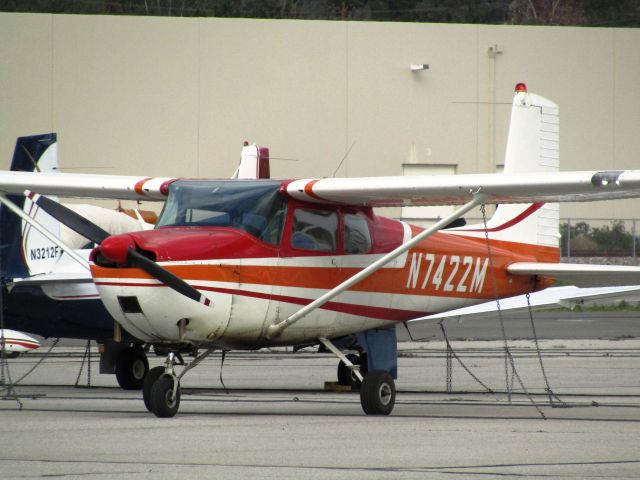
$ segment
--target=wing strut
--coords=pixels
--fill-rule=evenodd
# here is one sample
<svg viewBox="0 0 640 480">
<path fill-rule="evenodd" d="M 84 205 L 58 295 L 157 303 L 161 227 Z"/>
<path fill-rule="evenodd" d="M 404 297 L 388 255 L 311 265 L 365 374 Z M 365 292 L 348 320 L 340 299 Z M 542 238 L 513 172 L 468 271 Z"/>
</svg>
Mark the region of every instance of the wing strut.
<svg viewBox="0 0 640 480">
<path fill-rule="evenodd" d="M 420 242 L 443 228 L 475 207 L 483 203 L 486 195 L 476 192 L 472 200 L 461 207 L 448 216 L 440 220 L 432 226 L 424 230 L 407 242 L 382 257 L 361 271 L 351 277 L 339 285 L 330 290 L 286 319 L 278 323 L 273 324 L 268 327 L 266 336 L 270 339 L 278 337 L 284 330 L 298 321 L 314 310 L 320 307 L 338 295 L 372 274 L 388 263 L 408 250 Z"/>
<path fill-rule="evenodd" d="M 89 266 L 88 262 L 80 256 L 71 248 L 65 244 L 36 220 L 25 213 L 3 194 L 0 194 L 0 203 L 6 207 L 38 231 L 49 240 L 58 246 L 73 259 L 88 270 Z"/>
</svg>

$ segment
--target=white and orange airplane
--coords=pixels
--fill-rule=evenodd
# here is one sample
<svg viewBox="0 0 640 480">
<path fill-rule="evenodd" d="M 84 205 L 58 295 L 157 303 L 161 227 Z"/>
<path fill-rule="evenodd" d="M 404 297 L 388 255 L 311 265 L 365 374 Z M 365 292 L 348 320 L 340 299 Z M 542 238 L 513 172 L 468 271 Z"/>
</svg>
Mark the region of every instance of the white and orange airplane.
<svg viewBox="0 0 640 480">
<path fill-rule="evenodd" d="M 518 84 L 514 96 L 504 173 L 421 177 L 347 178 L 288 180 L 195 180 L 101 175 L 0 172 L 0 193 L 28 195 L 40 208 L 98 245 L 90 255 L 91 276 L 106 309 L 120 326 L 142 341 L 170 349 L 165 366 L 151 369 L 143 384 L 145 406 L 159 417 L 175 416 L 180 404 L 180 378 L 215 349 L 252 349 L 282 345 L 321 345 L 341 359 L 343 375 L 351 373 L 360 381 L 360 401 L 366 414 L 389 414 L 394 407 L 397 366 L 395 327 L 399 322 L 427 321 L 425 316 L 457 308 L 545 289 L 557 278 L 579 285 L 640 285 L 640 267 L 559 264 L 558 201 L 588 201 L 640 197 L 640 170 L 559 172 L 559 107 Z M 164 208 L 153 230 L 113 235 L 43 195 L 165 201 Z M 454 212 L 425 229 L 375 214 L 374 206 L 458 205 Z M 447 228 L 471 209 L 487 204 L 499 204 L 494 214 L 482 224 Z M 177 373 L 175 351 L 186 346 L 207 349 Z M 359 366 L 343 353 L 343 349 L 356 347 L 363 354 Z M 42 228 L 35 219 L 27 220 L 34 228 Z M 0 202 L 11 209 L 10 202 L 2 195 Z M 60 247 L 71 256 L 73 251 L 60 242 Z"/>
</svg>

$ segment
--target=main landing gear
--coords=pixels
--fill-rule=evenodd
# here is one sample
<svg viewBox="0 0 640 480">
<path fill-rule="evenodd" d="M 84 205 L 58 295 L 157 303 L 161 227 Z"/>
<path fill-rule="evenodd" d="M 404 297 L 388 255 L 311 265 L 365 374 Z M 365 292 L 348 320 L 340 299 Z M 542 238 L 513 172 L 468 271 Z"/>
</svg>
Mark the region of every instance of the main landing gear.
<svg viewBox="0 0 640 480">
<path fill-rule="evenodd" d="M 364 375 L 360 391 L 360 400 L 363 411 L 368 415 L 389 415 L 392 411 L 394 407 L 396 393 L 394 380 L 389 373 L 383 370 L 372 370 Z"/>
<path fill-rule="evenodd" d="M 115 374 L 119 385 L 125 390 L 139 390 L 143 385 L 144 380 L 149 368 L 147 357 L 143 349 L 140 345 L 136 344 L 121 351 L 116 360 L 115 367 Z"/>
<path fill-rule="evenodd" d="M 355 373 L 353 369 L 347 366 L 344 361 L 340 360 L 337 369 L 338 384 L 344 386 L 348 386 L 352 388 L 352 390 L 359 390 L 361 386 L 361 381 Z M 368 372 L 367 358 L 366 353 L 362 353 L 359 355 L 352 353 L 345 356 L 355 366 L 357 367 L 363 377 Z"/>
<path fill-rule="evenodd" d="M 327 338 L 318 338 L 321 343 L 341 360 L 338 370 L 339 380 L 352 382 L 359 386 L 360 390 L 360 400 L 363 411 L 368 415 L 389 415 L 392 411 L 394 407 L 396 394 L 395 383 L 391 375 L 386 370 L 366 370 L 366 358 L 363 356 L 359 357 L 355 355 L 346 355 L 338 349 Z M 356 364 L 352 359 L 360 362 Z M 347 369 L 348 376 L 344 371 Z"/>
<path fill-rule="evenodd" d="M 107 374 L 115 374 L 117 382 L 122 389 L 127 390 L 138 390 L 142 388 L 144 379 L 149 369 L 148 361 L 145 350 L 141 344 L 137 343 L 118 342 L 111 340 L 107 340 L 99 345 L 100 357 L 100 373 Z"/>
<path fill-rule="evenodd" d="M 181 393 L 180 388 L 180 380 L 188 371 L 196 366 L 210 354 L 215 350 L 210 348 L 196 357 L 192 362 L 185 364 L 182 357 L 179 353 L 172 352 L 168 353 L 164 368 L 161 366 L 155 367 L 149 371 L 145 379 L 142 387 L 144 404 L 147 409 L 158 417 L 173 417 L 179 409 Z M 174 368 L 175 365 L 184 365 L 183 369 L 178 376 Z"/>
</svg>

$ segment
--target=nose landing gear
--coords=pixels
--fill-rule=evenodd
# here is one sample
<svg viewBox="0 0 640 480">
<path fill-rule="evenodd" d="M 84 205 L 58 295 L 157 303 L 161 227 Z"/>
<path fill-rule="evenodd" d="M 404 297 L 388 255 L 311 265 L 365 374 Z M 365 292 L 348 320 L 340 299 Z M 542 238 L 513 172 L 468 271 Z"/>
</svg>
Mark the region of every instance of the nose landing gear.
<svg viewBox="0 0 640 480">
<path fill-rule="evenodd" d="M 146 408 L 160 418 L 173 417 L 177 412 L 179 408 L 181 395 L 180 384 L 180 380 L 188 371 L 196 366 L 210 354 L 215 349 L 208 349 L 186 365 L 179 353 L 169 352 L 164 367 L 155 367 L 149 371 L 145 380 L 143 387 L 143 399 Z M 184 365 L 184 368 L 178 376 L 175 371 L 175 365 Z"/>
<path fill-rule="evenodd" d="M 151 389 L 149 403 L 150 401 L 151 411 L 158 417 L 172 417 L 177 413 L 180 403 L 180 396 L 181 396 L 179 380 L 175 375 L 163 374 L 154 382 Z"/>
<path fill-rule="evenodd" d="M 137 344 L 122 350 L 117 358 L 115 365 L 115 374 L 118 382 L 122 389 L 127 390 L 133 390 L 140 389 L 148 372 L 149 368 L 145 352 L 141 346 Z"/>
</svg>

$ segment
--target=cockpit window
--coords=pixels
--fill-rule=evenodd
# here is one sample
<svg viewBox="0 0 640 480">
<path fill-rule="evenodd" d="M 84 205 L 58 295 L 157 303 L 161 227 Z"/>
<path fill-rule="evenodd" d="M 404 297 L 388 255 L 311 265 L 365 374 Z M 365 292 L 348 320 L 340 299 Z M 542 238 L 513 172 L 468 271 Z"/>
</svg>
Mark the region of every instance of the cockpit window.
<svg viewBox="0 0 640 480">
<path fill-rule="evenodd" d="M 364 215 L 360 214 L 350 214 L 346 213 L 344 219 L 345 251 L 349 254 L 366 254 L 371 250 L 372 244 L 368 223 Z"/>
<path fill-rule="evenodd" d="M 299 208 L 294 211 L 293 226 L 291 240 L 291 246 L 300 249 L 328 252 L 332 252 L 336 251 L 337 241 L 338 218 L 336 213 L 328 211 L 312 209 Z"/>
<path fill-rule="evenodd" d="M 286 199 L 279 194 L 280 181 L 253 181 L 231 180 L 210 181 L 194 180 L 179 180 L 170 184 L 168 199 L 156 225 L 157 228 L 172 226 L 221 226 L 241 229 L 261 240 L 271 244 L 279 244 L 286 211 Z"/>
</svg>

